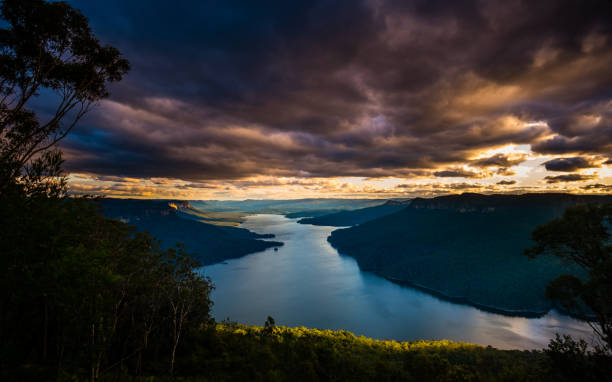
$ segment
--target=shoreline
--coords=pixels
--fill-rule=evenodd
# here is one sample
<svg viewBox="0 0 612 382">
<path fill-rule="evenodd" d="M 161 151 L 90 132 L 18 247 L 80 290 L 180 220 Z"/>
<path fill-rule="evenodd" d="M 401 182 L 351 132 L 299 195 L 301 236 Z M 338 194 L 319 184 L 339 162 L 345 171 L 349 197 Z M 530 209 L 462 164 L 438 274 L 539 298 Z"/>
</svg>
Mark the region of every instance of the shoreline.
<svg viewBox="0 0 612 382">
<path fill-rule="evenodd" d="M 540 311 L 526 310 L 514 310 L 490 306 L 474 302 L 465 297 L 459 296 L 452 296 L 438 290 L 415 283 L 408 280 L 401 279 L 385 275 L 375 271 L 363 269 L 355 257 L 348 254 L 341 253 L 337 248 L 332 245 L 328 238 L 328 243 L 337 251 L 340 256 L 346 256 L 354 259 L 359 267 L 360 271 L 370 273 L 387 280 L 395 284 L 405 287 L 411 288 L 428 294 L 441 300 L 462 305 L 470 306 L 484 312 L 497 314 L 510 317 L 521 317 L 530 319 L 543 317 L 553 309 L 562 314 L 584 322 L 590 321 L 588 316 L 571 313 L 554 304 L 548 309 Z"/>
</svg>

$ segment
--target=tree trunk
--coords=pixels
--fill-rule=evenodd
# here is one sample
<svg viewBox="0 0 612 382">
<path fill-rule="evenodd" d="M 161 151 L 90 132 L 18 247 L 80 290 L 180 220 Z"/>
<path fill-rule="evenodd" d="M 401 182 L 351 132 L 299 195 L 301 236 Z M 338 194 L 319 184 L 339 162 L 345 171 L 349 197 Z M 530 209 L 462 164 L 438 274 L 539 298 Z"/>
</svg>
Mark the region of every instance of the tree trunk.
<svg viewBox="0 0 612 382">
<path fill-rule="evenodd" d="M 91 361 L 91 365 L 90 380 L 91 382 L 95 382 L 95 376 L 96 378 L 95 369 L 95 360 L 94 356 L 95 340 L 95 325 L 93 322 L 91 325 L 91 334 L 90 332 L 91 340 L 91 355 L 90 353 Z"/>
<path fill-rule="evenodd" d="M 43 343 L 42 356 L 43 360 L 47 360 L 47 354 L 48 332 L 48 306 L 46 298 L 45 297 L 44 306 L 44 313 L 43 334 Z"/>
</svg>

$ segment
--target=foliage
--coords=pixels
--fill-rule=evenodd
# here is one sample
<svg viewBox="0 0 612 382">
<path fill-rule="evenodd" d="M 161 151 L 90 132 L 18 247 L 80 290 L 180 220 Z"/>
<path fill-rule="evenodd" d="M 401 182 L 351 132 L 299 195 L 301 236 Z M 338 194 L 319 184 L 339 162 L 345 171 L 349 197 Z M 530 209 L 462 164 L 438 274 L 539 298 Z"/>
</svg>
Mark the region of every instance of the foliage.
<svg viewBox="0 0 612 382">
<path fill-rule="evenodd" d="M 84 16 L 64 2 L 46 2 L 42 0 L 4 0 L 0 7 L 0 15 L 5 26 L 0 31 L 0 195 L 8 193 L 17 186 L 53 193 L 62 191 L 63 181 L 60 177 L 61 153 L 54 148 L 87 112 L 92 104 L 108 95 L 107 84 L 120 80 L 129 69 L 129 64 L 114 47 L 104 46 L 94 37 Z M 44 92 L 47 100 L 56 104 L 45 122 L 28 106 L 32 99 Z"/>
<path fill-rule="evenodd" d="M 103 218 L 89 201 L 78 199 L 42 199 L 38 202 L 27 198 L 23 205 L 12 204 L 15 214 L 11 216 L 2 215 L 3 220 L 12 222 L 2 232 L 1 299 L 0 366 L 5 373 L 19 373 L 27 369 L 29 364 L 39 365 L 44 375 L 87 372 L 92 380 L 105 373 L 120 370 L 137 374 L 144 371 L 171 372 L 174 366 L 173 359 L 185 334 L 209 323 L 211 281 L 195 272 L 199 265 L 180 248 L 162 251 L 152 238 L 119 221 Z"/>
<path fill-rule="evenodd" d="M 121 79 L 130 67 L 115 48 L 101 45 L 92 34 L 85 17 L 64 2 L 45 2 L 41 0 L 5 0 L 0 7 L 4 29 L 0 29 L 0 183 L 0 341 L 0 380 L 55 379 L 64 375 L 86 376 L 92 381 L 110 371 L 121 370 L 136 375 L 144 371 L 173 372 L 174 359 L 184 334 L 209 323 L 211 282 L 194 271 L 198 266 L 181 248 L 162 251 L 155 240 L 123 223 L 103 217 L 93 203 L 86 199 L 66 198 L 66 184 L 61 167 L 61 153 L 54 147 L 84 115 L 92 104 L 108 95 L 107 84 Z M 56 101 L 56 109 L 45 123 L 28 107 L 31 99 L 42 93 Z"/>
<path fill-rule="evenodd" d="M 571 275 L 563 275 L 552 281 L 547 288 L 547 297 L 554 300 L 565 308 L 577 313 L 594 317 L 596 324 L 594 328 L 608 350 L 612 349 L 612 246 L 610 242 L 610 231 L 612 220 L 612 205 L 583 205 L 567 209 L 562 216 L 551 221 L 539 227 L 533 231 L 533 238 L 535 245 L 524 252 L 532 258 L 545 254 L 551 254 L 564 260 L 578 264 L 588 272 L 588 279 L 584 281 Z"/>
<path fill-rule="evenodd" d="M 215 331 L 201 332 L 202 337 L 181 364 L 184 380 L 231 381 L 283 381 L 287 380 L 304 381 L 390 381 L 394 380 L 417 381 L 456 381 L 460 380 L 513 381 L 541 380 L 545 374 L 546 358 L 541 352 L 517 351 L 503 351 L 485 347 L 448 341 L 423 341 L 407 342 L 383 341 L 355 335 L 349 332 L 275 326 L 269 317 L 264 327 L 255 327 L 236 324 L 218 324 Z"/>
<path fill-rule="evenodd" d="M 610 357 L 603 348 L 599 347 L 592 348 L 588 346 L 587 342 L 583 340 L 576 341 L 567 335 L 561 336 L 557 334 L 555 339 L 551 340 L 548 348 L 544 350 L 549 366 L 550 372 L 549 376 L 554 380 L 561 381 L 599 381 L 610 380 L 612 377 L 612 363 Z"/>
</svg>

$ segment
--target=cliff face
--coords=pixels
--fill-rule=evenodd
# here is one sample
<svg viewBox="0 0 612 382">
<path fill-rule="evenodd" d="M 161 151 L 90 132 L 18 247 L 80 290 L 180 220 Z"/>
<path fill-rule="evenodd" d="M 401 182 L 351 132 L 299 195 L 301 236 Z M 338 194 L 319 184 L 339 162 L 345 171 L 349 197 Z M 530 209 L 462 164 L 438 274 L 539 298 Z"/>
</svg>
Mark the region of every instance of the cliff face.
<svg viewBox="0 0 612 382">
<path fill-rule="evenodd" d="M 176 210 L 179 209 L 187 209 L 192 208 L 192 207 L 189 201 L 177 200 L 171 200 L 173 201 L 168 201 L 168 206 Z"/>
</svg>

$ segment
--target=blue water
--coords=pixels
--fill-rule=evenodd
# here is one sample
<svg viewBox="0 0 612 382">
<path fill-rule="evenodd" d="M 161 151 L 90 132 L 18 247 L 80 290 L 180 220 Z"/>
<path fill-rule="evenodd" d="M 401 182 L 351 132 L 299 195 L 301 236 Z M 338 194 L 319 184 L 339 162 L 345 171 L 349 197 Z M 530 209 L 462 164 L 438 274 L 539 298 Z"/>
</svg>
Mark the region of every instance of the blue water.
<svg viewBox="0 0 612 382">
<path fill-rule="evenodd" d="M 229 319 L 243 324 L 262 325 L 268 316 L 274 317 L 277 325 L 296 326 L 324 329 L 345 329 L 354 333 L 380 339 L 408 340 L 427 339 L 444 339 L 488 345 L 500 348 L 529 349 L 544 348 L 556 332 L 579 336 L 590 342 L 594 339 L 592 331 L 586 323 L 552 311 L 542 318 L 532 319 L 506 316 L 485 312 L 470 306 L 452 303 L 411 288 L 398 285 L 367 272 L 361 272 L 355 260 L 341 255 L 329 245 L 326 239 L 334 228 L 297 224 L 297 219 L 289 219 L 279 215 L 252 215 L 242 226 L 258 233 L 272 233 L 285 244 L 276 251 L 272 248 L 237 259 L 205 267 L 204 273 L 210 276 L 216 286 L 212 296 L 214 302 L 213 313 L 217 320 Z"/>
</svg>

